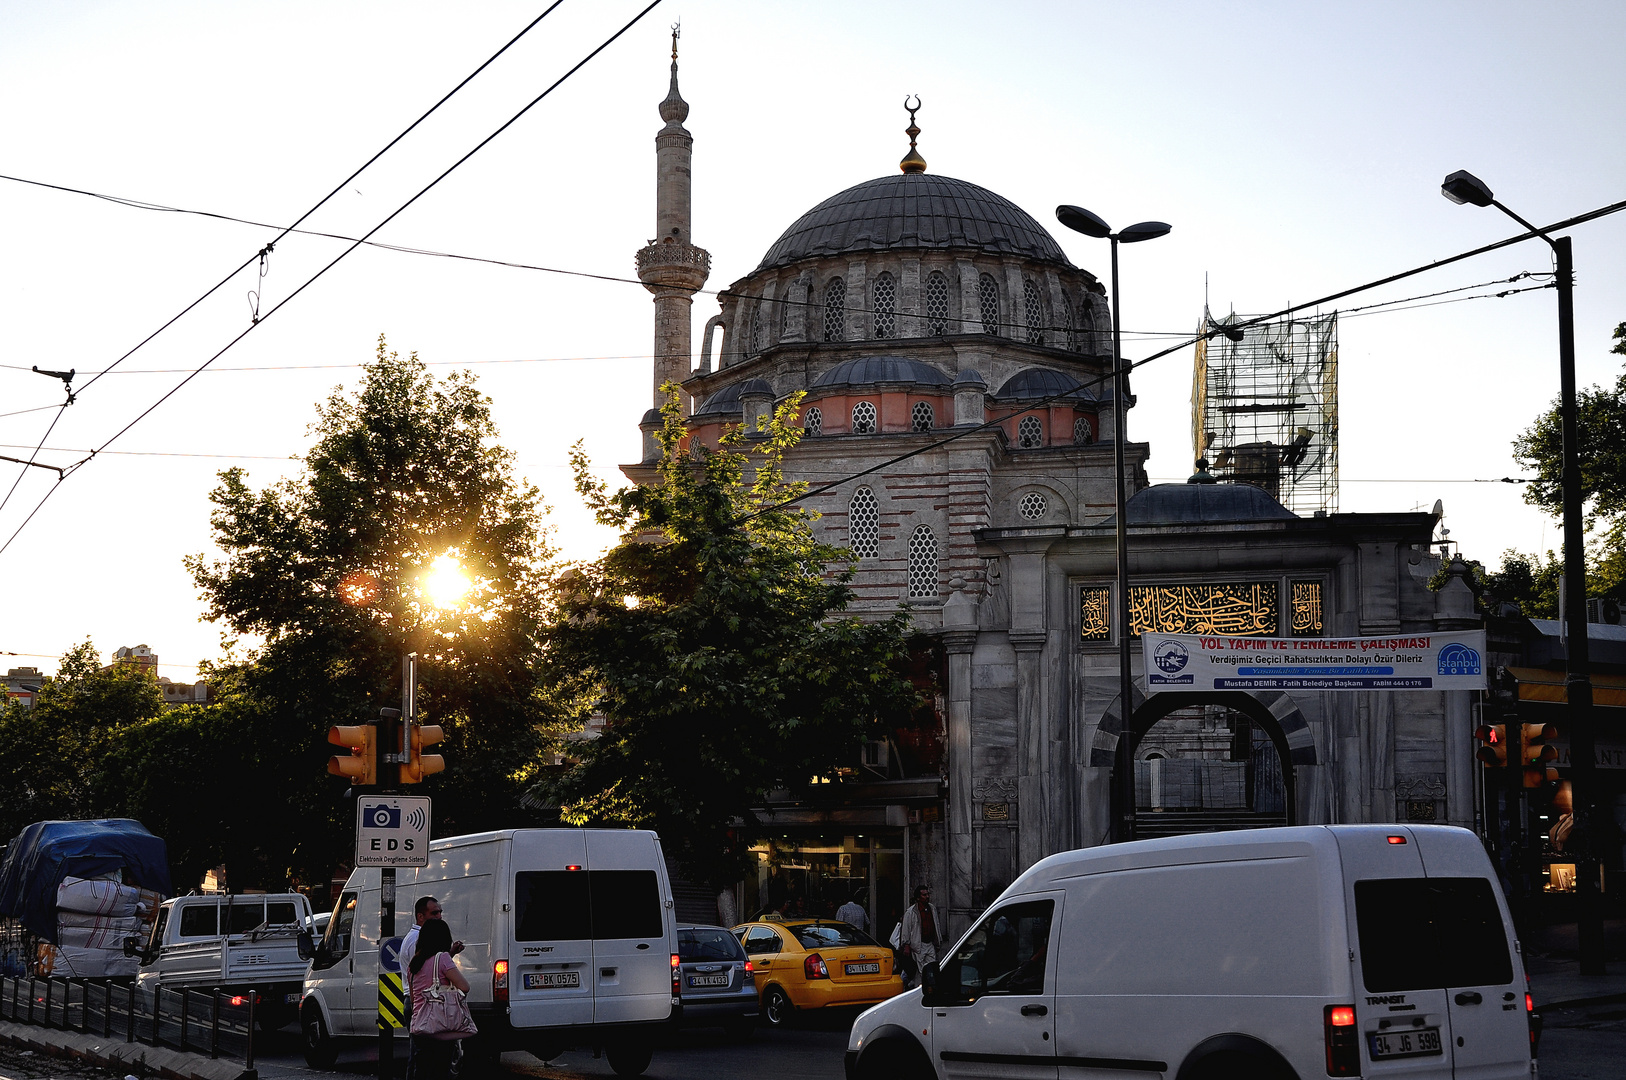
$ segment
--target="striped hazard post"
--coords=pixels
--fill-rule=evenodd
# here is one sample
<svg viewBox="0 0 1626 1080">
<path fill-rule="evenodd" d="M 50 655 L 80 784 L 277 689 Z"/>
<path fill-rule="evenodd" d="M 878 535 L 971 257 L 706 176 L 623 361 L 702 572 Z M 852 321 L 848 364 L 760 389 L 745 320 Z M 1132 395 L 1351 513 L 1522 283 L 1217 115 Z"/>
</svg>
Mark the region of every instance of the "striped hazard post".
<svg viewBox="0 0 1626 1080">
<path fill-rule="evenodd" d="M 382 1031 L 387 1029 L 404 1027 L 406 1013 L 403 992 L 402 975 L 394 972 L 380 972 L 378 987 L 378 1029 Z"/>
</svg>

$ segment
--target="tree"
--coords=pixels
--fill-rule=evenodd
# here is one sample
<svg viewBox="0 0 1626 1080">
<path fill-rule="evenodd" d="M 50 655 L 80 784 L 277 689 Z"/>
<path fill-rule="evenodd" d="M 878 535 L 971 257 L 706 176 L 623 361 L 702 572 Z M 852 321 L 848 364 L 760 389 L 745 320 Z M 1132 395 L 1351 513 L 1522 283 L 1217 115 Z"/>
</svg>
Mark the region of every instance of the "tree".
<svg viewBox="0 0 1626 1080">
<path fill-rule="evenodd" d="M 674 395 L 662 411 L 660 482 L 611 492 L 591 475 L 579 445 L 573 456 L 577 489 L 602 523 L 621 529 L 624 539 L 599 560 L 570 569 L 558 580 L 558 617 L 549 630 L 547 671 L 560 700 L 572 703 L 571 723 L 561 728 L 557 752 L 573 762 L 542 785 L 572 824 L 603 822 L 654 828 L 691 877 L 719 885 L 739 878 L 769 790 L 834 776 L 856 760 L 862 738 L 879 729 L 879 721 L 907 714 L 916 696 L 904 677 L 906 614 L 872 622 L 840 614 L 852 598 L 852 553 L 817 541 L 810 530 L 811 512 L 784 503 L 806 488 L 783 480 L 782 459 L 798 440 L 794 400 L 784 403 L 759 434 L 729 433 L 717 450 L 686 448 L 687 428 Z M 596 737 L 580 738 L 583 726 L 599 729 Z"/>
<path fill-rule="evenodd" d="M 446 727 L 447 772 L 424 786 L 436 797 L 435 832 L 438 836 L 512 824 L 536 761 L 539 702 L 534 668 L 551 550 L 539 528 L 539 497 L 535 488 L 515 482 L 511 453 L 500 447 L 488 400 L 465 371 L 436 382 L 415 355 L 402 360 L 382 338 L 354 396 L 337 389 L 319 409 L 313 431 L 318 437 L 300 475 L 255 492 L 240 468 L 222 472 L 211 520 L 222 558 L 191 557 L 186 562 L 208 605 L 207 614 L 234 635 L 257 635 L 264 643 L 248 660 L 226 665 L 214 674 L 232 684 L 232 717 L 253 714 L 266 726 L 253 758 L 280 781 L 263 796 L 278 803 L 258 841 L 290 860 L 288 870 L 311 881 L 345 855 L 353 807 L 341 804 L 342 785 L 325 773 L 329 725 L 361 723 L 398 704 L 401 656 L 408 650 L 419 653 L 419 716 Z M 460 571 L 470 591 L 457 603 L 436 604 L 437 584 Z M 294 813 L 314 835 L 290 836 L 284 812 Z"/>
</svg>

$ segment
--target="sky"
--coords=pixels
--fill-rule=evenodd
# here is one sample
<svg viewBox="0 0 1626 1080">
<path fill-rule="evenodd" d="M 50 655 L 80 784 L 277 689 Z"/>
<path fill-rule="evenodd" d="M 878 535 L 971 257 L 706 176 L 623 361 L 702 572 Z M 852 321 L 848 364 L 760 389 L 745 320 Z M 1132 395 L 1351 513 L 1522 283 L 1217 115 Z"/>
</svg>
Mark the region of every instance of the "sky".
<svg viewBox="0 0 1626 1080">
<path fill-rule="evenodd" d="M 666 93 L 671 24 L 682 18 L 681 83 L 694 139 L 694 239 L 713 255 L 712 291 L 743 277 L 790 222 L 833 193 L 893 171 L 907 148 L 905 94 L 921 96 L 919 148 L 931 169 L 1002 193 L 1048 227 L 1075 264 L 1107 277 L 1107 247 L 1055 224 L 1056 203 L 1082 204 L 1118 227 L 1149 218 L 1173 224 L 1171 235 L 1121 253 L 1123 351 L 1135 359 L 1177 342 L 1204 310 L 1269 313 L 1522 232 L 1498 211 L 1451 204 L 1438 193 L 1444 175 L 1468 168 L 1520 215 L 1546 225 L 1626 198 L 1626 7 L 1614 2 L 1042 3 L 791 3 L 666 0 L 376 234 L 398 246 L 625 279 L 653 231 L 656 106 Z M 615 540 L 580 508 L 565 461 L 578 439 L 607 479 L 639 455 L 638 419 L 649 403 L 652 307 L 640 285 L 362 246 L 298 292 L 349 244 L 293 235 L 275 246 L 261 278 L 255 254 L 544 10 L 542 3 L 59 1 L 0 0 L 0 215 L 0 454 L 69 467 L 173 390 L 169 398 L 58 485 L 56 472 L 0 461 L 0 662 L 52 670 L 63 651 L 89 638 L 104 657 L 120 645 L 150 644 L 169 678 L 188 681 L 222 643 L 181 560 L 213 549 L 208 495 L 222 469 L 240 465 L 255 488 L 297 474 L 317 402 L 355 382 L 381 336 L 442 372 L 475 370 L 520 473 L 541 488 L 561 555 L 588 559 Z M 1364 315 L 1348 309 L 1552 270 L 1547 247 L 1535 240 L 1340 301 L 1341 510 L 1408 511 L 1443 503 L 1451 539 L 1469 559 L 1561 547 L 1558 525 L 1496 477 L 1521 477 L 1510 442 L 1558 393 L 1556 299 L 1552 289 Z M 642 2 L 568 0 L 306 222 L 308 229 L 357 237 L 383 222 L 640 11 Z M 1621 371 L 1609 334 L 1626 316 L 1626 213 L 1573 228 L 1578 381 L 1610 384 Z M 1190 474 L 1190 348 L 1139 370 L 1129 436 L 1150 442 L 1153 481 Z M 251 265 L 92 385 L 85 384 L 246 262 Z M 260 225 L 137 208 L 37 184 L 252 220 Z M 36 367 L 76 371 L 74 404 Z M 694 304 L 695 345 L 716 301 L 703 293 Z M 242 334 L 206 371 L 176 384 Z"/>
</svg>

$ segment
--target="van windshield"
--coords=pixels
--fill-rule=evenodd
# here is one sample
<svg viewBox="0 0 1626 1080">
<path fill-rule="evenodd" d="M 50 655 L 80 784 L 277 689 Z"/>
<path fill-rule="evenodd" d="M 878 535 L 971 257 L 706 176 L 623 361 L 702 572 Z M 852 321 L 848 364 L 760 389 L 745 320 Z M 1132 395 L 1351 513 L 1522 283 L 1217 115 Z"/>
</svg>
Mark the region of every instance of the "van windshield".
<svg viewBox="0 0 1626 1080">
<path fill-rule="evenodd" d="M 1513 979 L 1506 934 L 1490 881 L 1483 878 L 1410 878 L 1357 881 L 1354 889 L 1364 985 L 1370 993 L 1508 984 Z"/>
<path fill-rule="evenodd" d="M 553 941 L 603 938 L 661 937 L 665 934 L 657 875 L 651 870 L 521 871 L 515 876 L 515 938 L 521 941 Z"/>
</svg>

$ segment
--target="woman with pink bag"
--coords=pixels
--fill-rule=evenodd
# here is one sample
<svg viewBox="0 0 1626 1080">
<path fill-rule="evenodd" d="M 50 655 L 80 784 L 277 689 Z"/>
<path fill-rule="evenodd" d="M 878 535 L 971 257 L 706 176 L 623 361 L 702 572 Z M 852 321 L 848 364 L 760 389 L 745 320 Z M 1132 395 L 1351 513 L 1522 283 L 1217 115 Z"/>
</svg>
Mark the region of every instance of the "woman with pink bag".
<svg viewBox="0 0 1626 1080">
<path fill-rule="evenodd" d="M 414 954 L 409 963 L 411 999 L 411 1055 L 407 1080 L 448 1080 L 458 1040 L 475 1034 L 476 1030 L 464 999 L 470 985 L 458 970 L 450 951 L 453 944 L 450 930 L 442 919 L 429 919 L 422 925 Z"/>
</svg>

